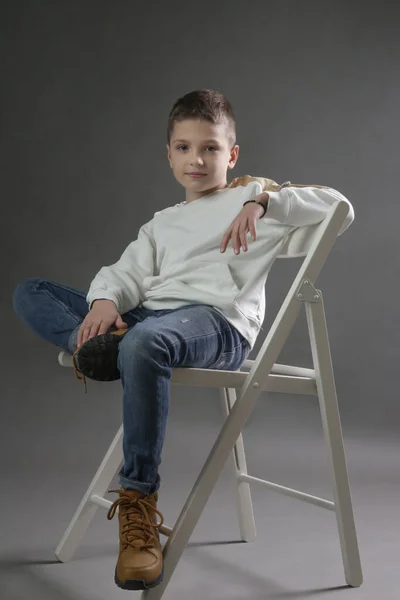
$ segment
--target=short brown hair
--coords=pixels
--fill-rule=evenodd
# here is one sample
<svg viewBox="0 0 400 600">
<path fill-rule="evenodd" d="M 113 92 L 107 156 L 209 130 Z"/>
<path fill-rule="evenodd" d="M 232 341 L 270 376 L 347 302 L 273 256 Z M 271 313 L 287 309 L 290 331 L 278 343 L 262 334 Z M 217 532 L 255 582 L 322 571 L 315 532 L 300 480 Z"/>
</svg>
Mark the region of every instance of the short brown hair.
<svg viewBox="0 0 400 600">
<path fill-rule="evenodd" d="M 175 122 L 179 122 L 186 119 L 195 118 L 203 119 L 215 124 L 223 123 L 225 119 L 227 126 L 227 137 L 231 148 L 236 144 L 236 125 L 232 107 L 230 103 L 219 90 L 202 89 L 190 92 L 177 100 L 174 104 L 170 112 L 168 119 L 167 140 L 169 145 Z"/>
</svg>

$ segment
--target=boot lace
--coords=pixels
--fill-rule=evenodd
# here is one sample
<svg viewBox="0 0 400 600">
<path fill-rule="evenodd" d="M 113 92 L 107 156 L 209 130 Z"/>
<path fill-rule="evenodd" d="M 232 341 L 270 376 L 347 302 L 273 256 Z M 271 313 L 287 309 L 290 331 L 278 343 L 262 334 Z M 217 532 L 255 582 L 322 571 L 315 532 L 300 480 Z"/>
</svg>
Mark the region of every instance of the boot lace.
<svg viewBox="0 0 400 600">
<path fill-rule="evenodd" d="M 146 497 L 140 498 L 132 498 L 127 495 L 122 494 L 119 499 L 115 500 L 111 506 L 107 514 L 107 519 L 111 520 L 114 516 L 118 507 L 126 507 L 126 514 L 125 512 L 126 521 L 121 532 L 124 536 L 123 543 L 125 548 L 131 546 L 136 549 L 146 549 L 154 547 L 154 542 L 159 542 L 153 530 L 158 529 L 163 525 L 164 521 L 162 513 L 149 502 Z M 150 519 L 149 513 L 147 507 L 158 514 L 161 520 L 160 523 L 153 523 Z M 134 540 L 142 536 L 139 534 L 143 534 L 143 538 L 147 541 L 141 545 L 133 544 Z M 109 493 L 120 493 L 120 490 L 109 490 Z"/>
<path fill-rule="evenodd" d="M 74 366 L 74 374 L 76 378 L 83 381 L 84 389 L 85 393 L 87 393 L 87 388 L 86 379 L 84 375 L 80 374 L 75 360 L 75 354 L 78 352 L 79 348 L 77 348 L 73 354 L 72 357 L 73 362 Z"/>
</svg>

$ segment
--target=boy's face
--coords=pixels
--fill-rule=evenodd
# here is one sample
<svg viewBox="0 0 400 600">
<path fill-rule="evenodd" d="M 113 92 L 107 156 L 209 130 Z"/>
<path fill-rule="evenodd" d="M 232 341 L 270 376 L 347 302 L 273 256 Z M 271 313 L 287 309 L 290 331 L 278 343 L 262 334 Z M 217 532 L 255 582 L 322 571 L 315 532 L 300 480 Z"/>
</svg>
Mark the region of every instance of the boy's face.
<svg viewBox="0 0 400 600">
<path fill-rule="evenodd" d="M 226 123 L 213 124 L 205 120 L 196 118 L 197 119 L 187 119 L 175 123 L 170 142 L 167 146 L 168 152 L 168 158 L 175 177 L 186 189 L 186 201 L 190 202 L 215 191 L 228 186 L 226 179 L 227 169 L 232 169 L 237 161 L 239 146 L 235 145 L 230 149 L 226 133 Z M 205 175 L 197 178 L 192 177 L 187 173 L 199 172 Z"/>
</svg>

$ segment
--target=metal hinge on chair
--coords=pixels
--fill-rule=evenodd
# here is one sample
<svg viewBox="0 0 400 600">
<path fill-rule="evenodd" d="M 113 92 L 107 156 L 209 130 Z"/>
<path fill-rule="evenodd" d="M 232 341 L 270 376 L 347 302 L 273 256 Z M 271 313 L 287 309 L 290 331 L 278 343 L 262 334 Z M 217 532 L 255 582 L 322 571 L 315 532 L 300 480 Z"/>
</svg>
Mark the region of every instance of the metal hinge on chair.
<svg viewBox="0 0 400 600">
<path fill-rule="evenodd" d="M 322 295 L 321 290 L 316 289 L 312 283 L 308 279 L 304 279 L 298 289 L 296 293 L 296 298 L 303 302 L 310 302 L 315 303 L 321 301 Z"/>
</svg>

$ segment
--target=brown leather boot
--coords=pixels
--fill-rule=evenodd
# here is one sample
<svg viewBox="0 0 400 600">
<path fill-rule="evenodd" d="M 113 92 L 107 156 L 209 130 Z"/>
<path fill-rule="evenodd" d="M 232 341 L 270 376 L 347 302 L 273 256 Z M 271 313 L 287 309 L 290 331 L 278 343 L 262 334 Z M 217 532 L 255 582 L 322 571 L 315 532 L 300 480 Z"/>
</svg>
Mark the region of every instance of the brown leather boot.
<svg viewBox="0 0 400 600">
<path fill-rule="evenodd" d="M 119 507 L 119 533 L 120 545 L 114 580 L 118 587 L 128 590 L 137 590 L 146 589 L 158 585 L 163 580 L 163 557 L 161 544 L 159 538 L 159 529 L 164 521 L 163 515 L 157 508 L 158 492 L 148 496 L 137 490 L 122 489 L 109 491 L 119 493 L 119 498 L 114 501 L 108 512 L 107 517 L 110 521 L 114 517 L 117 507 Z M 161 522 L 157 523 L 156 514 L 160 516 Z"/>
</svg>

